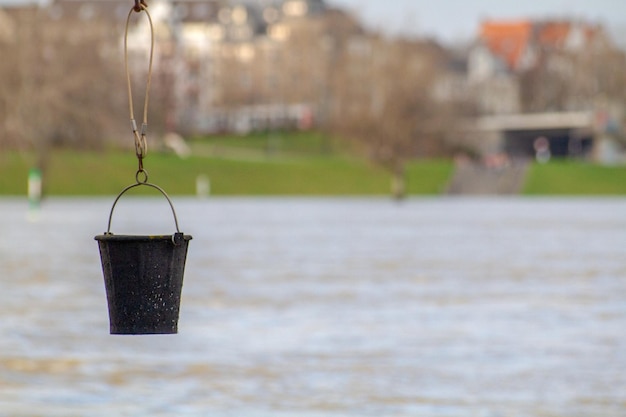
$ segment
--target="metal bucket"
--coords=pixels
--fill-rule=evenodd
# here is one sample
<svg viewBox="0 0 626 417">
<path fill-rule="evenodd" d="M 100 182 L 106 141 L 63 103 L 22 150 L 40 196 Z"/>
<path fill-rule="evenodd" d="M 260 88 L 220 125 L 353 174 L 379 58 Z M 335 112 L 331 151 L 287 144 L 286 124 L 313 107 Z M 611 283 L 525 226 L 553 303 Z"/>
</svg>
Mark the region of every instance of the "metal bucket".
<svg viewBox="0 0 626 417">
<path fill-rule="evenodd" d="M 109 218 L 109 225 L 106 233 L 95 237 L 98 242 L 102 265 L 108 304 L 111 334 L 175 334 L 177 331 L 184 270 L 189 241 L 193 238 L 179 231 L 177 218 L 171 201 L 165 192 L 158 186 L 147 183 L 137 183 L 128 187 L 121 192 L 113 204 Z M 128 235 L 115 235 L 110 232 L 112 215 L 118 200 L 129 189 L 143 185 L 158 189 L 163 194 L 170 204 L 176 225 L 176 232 L 172 235 L 138 236 Z"/>
</svg>

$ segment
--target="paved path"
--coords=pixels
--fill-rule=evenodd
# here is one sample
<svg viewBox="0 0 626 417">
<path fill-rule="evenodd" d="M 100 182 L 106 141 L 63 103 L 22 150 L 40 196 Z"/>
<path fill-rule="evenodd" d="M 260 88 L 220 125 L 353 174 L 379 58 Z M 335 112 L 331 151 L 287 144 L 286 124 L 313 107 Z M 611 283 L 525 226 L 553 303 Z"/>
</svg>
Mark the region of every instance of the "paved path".
<svg viewBox="0 0 626 417">
<path fill-rule="evenodd" d="M 448 194 L 455 195 L 510 195 L 519 194 L 522 190 L 529 165 L 527 161 L 514 161 L 501 167 L 488 167 L 482 164 L 476 163 L 465 163 L 457 165 L 455 174 L 447 190 Z"/>
</svg>

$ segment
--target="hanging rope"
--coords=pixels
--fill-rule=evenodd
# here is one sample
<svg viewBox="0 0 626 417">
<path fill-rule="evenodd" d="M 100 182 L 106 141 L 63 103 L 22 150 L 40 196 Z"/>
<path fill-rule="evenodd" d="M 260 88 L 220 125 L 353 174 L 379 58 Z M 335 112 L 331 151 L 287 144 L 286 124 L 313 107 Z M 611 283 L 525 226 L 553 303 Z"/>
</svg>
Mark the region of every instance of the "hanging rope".
<svg viewBox="0 0 626 417">
<path fill-rule="evenodd" d="M 136 154 L 138 161 L 138 170 L 136 176 L 137 183 L 146 183 L 148 178 L 147 172 L 143 169 L 143 160 L 147 154 L 147 143 L 148 113 L 149 95 L 151 83 L 153 62 L 154 44 L 155 39 L 153 23 L 150 15 L 147 10 L 147 6 L 143 0 L 135 0 L 135 4 L 130 10 L 126 21 L 124 41 L 124 62 L 127 80 L 130 120 L 134 137 Z M 143 114 L 143 119 L 140 131 L 138 129 L 134 114 L 131 80 L 128 61 L 128 36 L 130 20 L 133 12 L 142 12 L 146 13 L 150 26 L 151 40 L 148 71 L 145 92 Z M 143 178 L 140 180 L 142 174 Z"/>
</svg>

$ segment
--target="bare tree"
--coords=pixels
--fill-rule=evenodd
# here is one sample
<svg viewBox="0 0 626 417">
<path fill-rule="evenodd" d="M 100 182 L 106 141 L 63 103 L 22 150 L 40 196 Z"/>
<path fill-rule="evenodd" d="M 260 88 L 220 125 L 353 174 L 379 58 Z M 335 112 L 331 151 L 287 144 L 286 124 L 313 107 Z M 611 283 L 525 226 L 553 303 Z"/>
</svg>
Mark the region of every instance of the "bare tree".
<svg viewBox="0 0 626 417">
<path fill-rule="evenodd" d="M 412 158 L 431 154 L 440 146 L 445 118 L 433 96 L 433 90 L 440 65 L 439 49 L 431 43 L 406 40 L 391 40 L 378 37 L 361 36 L 350 39 L 342 56 L 333 84 L 335 93 L 334 124 L 336 130 L 364 149 L 372 161 L 388 170 L 392 175 L 394 197 L 401 198 L 406 194 L 406 164 Z"/>
<path fill-rule="evenodd" d="M 537 64 L 520 74 L 522 110 L 529 112 L 581 110 L 586 110 L 593 107 L 595 101 L 600 98 L 610 101 L 622 101 L 624 89 L 626 88 L 626 74 L 623 70 L 626 60 L 626 56 L 623 51 L 611 44 L 607 38 L 598 35 L 595 42 L 591 42 L 583 48 L 566 48 L 542 47 L 538 52 Z"/>
<path fill-rule="evenodd" d="M 113 127 L 119 118 L 123 95 L 115 93 L 112 85 L 123 86 L 121 65 L 116 53 L 116 43 L 111 42 L 111 30 L 103 22 L 83 21 L 62 16 L 52 17 L 45 8 L 33 7 L 12 9 L 8 14 L 13 22 L 11 36 L 0 43 L 0 47 L 3 58 L 0 62 L 0 110 L 0 146 L 36 150 L 37 159 L 34 163 L 40 170 L 45 171 L 52 146 L 71 146 L 77 148 L 97 148 L 103 146 L 103 140 L 117 130 Z"/>
</svg>

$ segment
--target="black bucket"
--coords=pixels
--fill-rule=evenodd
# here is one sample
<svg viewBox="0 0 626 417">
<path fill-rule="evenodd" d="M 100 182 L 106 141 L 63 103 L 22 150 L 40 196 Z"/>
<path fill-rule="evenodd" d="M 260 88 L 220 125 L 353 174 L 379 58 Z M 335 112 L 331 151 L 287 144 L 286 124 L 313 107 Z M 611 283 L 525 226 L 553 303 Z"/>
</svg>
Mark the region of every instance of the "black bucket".
<svg viewBox="0 0 626 417">
<path fill-rule="evenodd" d="M 106 233 L 95 237 L 99 245 L 108 304 L 111 334 L 175 334 L 177 331 L 184 270 L 189 240 L 193 237 L 181 233 L 178 228 L 178 223 L 172 202 L 164 191 L 158 186 L 147 183 L 138 183 L 128 187 L 121 192 L 113 204 L 109 218 L 109 227 Z M 158 190 L 166 197 L 172 210 L 176 225 L 176 232 L 172 235 L 138 236 L 126 235 L 115 235 L 110 232 L 113 211 L 120 197 L 128 190 L 139 185 L 149 186 Z"/>
</svg>

